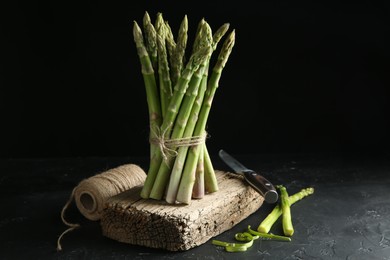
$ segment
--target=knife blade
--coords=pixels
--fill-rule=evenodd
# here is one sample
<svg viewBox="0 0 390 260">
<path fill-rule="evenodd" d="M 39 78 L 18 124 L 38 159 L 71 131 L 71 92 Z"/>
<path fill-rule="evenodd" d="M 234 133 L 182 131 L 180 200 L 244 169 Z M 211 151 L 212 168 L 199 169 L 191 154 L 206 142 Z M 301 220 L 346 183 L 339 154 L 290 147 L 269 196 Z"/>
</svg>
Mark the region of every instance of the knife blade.
<svg viewBox="0 0 390 260">
<path fill-rule="evenodd" d="M 278 199 L 278 194 L 273 184 L 261 175 L 258 173 L 246 167 L 241 163 L 225 151 L 221 149 L 219 152 L 219 156 L 235 173 L 243 175 L 247 183 L 253 187 L 256 191 L 260 193 L 260 195 L 264 197 L 264 200 L 268 203 L 275 203 Z"/>
</svg>

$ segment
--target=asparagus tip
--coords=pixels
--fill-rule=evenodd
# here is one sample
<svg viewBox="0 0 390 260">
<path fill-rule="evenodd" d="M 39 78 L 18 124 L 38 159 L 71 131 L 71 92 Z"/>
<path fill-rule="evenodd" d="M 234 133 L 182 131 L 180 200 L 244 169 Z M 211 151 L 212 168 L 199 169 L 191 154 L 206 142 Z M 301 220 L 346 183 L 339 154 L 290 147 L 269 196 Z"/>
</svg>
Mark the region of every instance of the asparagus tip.
<svg viewBox="0 0 390 260">
<path fill-rule="evenodd" d="M 216 31 L 212 37 L 213 37 L 213 44 L 214 50 L 215 50 L 218 43 L 221 39 L 226 33 L 228 30 L 230 26 L 230 24 L 229 23 L 225 23 Z"/>
<path fill-rule="evenodd" d="M 231 33 L 230 33 L 228 37 L 224 42 L 218 57 L 218 61 L 214 68 L 215 71 L 222 71 L 222 70 L 225 66 L 230 55 L 232 51 L 233 47 L 235 43 L 235 30 L 233 29 Z"/>
<path fill-rule="evenodd" d="M 142 33 L 141 29 L 136 21 L 134 21 L 133 26 L 133 33 L 134 39 L 136 42 L 140 42 L 144 41 L 142 39 Z"/>
<path fill-rule="evenodd" d="M 143 22 L 145 26 L 149 23 L 151 22 L 151 20 L 148 12 L 146 10 L 143 18 Z"/>
</svg>

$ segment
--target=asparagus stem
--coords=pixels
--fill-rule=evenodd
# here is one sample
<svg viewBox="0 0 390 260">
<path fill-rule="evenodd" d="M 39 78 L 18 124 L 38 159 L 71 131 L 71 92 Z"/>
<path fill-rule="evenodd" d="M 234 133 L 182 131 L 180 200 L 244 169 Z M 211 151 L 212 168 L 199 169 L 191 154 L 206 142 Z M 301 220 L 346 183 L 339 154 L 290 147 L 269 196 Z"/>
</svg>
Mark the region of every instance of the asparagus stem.
<svg viewBox="0 0 390 260">
<path fill-rule="evenodd" d="M 143 18 L 143 29 L 144 27 L 145 36 L 146 48 L 150 57 L 152 64 L 154 70 L 157 71 L 157 48 L 156 31 L 152 23 L 149 15 L 146 11 Z"/>
<path fill-rule="evenodd" d="M 274 208 L 270 214 L 268 214 L 266 218 L 261 222 L 257 229 L 260 232 L 264 233 L 268 233 L 272 227 L 273 225 L 282 214 L 282 209 L 280 205 L 279 204 L 274 207 Z M 310 195 L 314 193 L 314 189 L 312 188 L 305 188 L 307 189 L 303 189 L 299 192 L 298 192 L 293 195 L 289 196 L 289 200 L 291 206 L 292 205 L 305 197 Z"/>
<path fill-rule="evenodd" d="M 183 60 L 185 56 L 185 50 L 187 45 L 188 33 L 188 20 L 186 15 L 185 15 L 180 26 L 176 43 L 176 46 L 174 50 L 172 55 L 171 70 L 171 78 L 174 85 L 177 81 L 180 76 L 183 66 Z"/>
<path fill-rule="evenodd" d="M 192 198 L 194 198 L 199 199 L 204 197 L 205 191 L 204 169 L 204 155 L 205 145 L 200 145 L 200 149 L 201 149 L 198 162 L 197 164 L 195 176 L 195 181 L 194 186 L 192 192 Z"/>
<path fill-rule="evenodd" d="M 253 245 L 253 241 L 259 238 L 259 236 L 253 235 L 248 232 L 244 232 L 242 233 L 236 233 L 235 235 L 235 239 L 239 241 L 245 242 L 247 243 L 231 243 L 218 240 L 212 240 L 212 244 L 225 247 L 225 250 L 229 252 L 241 252 L 245 251 L 250 247 Z"/>
<path fill-rule="evenodd" d="M 278 187 L 280 191 L 280 199 L 282 211 L 282 222 L 284 234 L 287 236 L 292 236 L 294 232 L 294 229 L 292 223 L 290 207 L 290 203 L 288 197 L 288 193 L 285 187 L 281 185 L 278 186 Z"/>
<path fill-rule="evenodd" d="M 150 58 L 145 46 L 141 29 L 134 20 L 133 35 L 141 65 L 141 67 L 146 93 L 148 107 L 149 117 L 149 125 L 151 129 L 158 128 L 161 124 L 161 111 L 160 104 L 156 82 L 155 78 L 154 71 Z M 156 145 L 151 144 L 150 148 L 151 158 L 153 156 Z M 150 132 L 150 138 L 156 138 L 155 132 Z"/>
<path fill-rule="evenodd" d="M 222 71 L 226 63 L 234 45 L 235 39 L 235 31 L 233 30 L 225 41 L 223 45 L 217 61 L 215 65 L 207 88 L 198 120 L 193 134 L 194 136 L 203 135 L 205 131 L 206 125 L 212 102 L 214 95 L 219 84 L 219 80 L 221 76 Z M 195 145 L 189 149 L 183 172 L 178 191 L 177 197 L 177 201 L 187 204 L 191 201 L 192 189 L 194 184 L 195 178 L 195 171 L 197 162 L 199 158 L 199 154 L 200 150 L 199 145 Z"/>
<path fill-rule="evenodd" d="M 205 192 L 211 193 L 214 192 L 218 191 L 218 185 L 214 169 L 206 144 L 204 144 L 203 151 L 204 156 L 203 162 L 204 160 L 204 170 Z M 225 23 L 219 28 L 217 30 L 213 35 L 213 50 L 215 50 L 216 49 L 218 44 L 221 39 L 225 34 L 229 28 L 229 23 Z M 204 79 L 206 79 L 201 82 L 207 85 L 207 76 L 208 78 L 207 71 L 204 75 Z M 202 21 L 204 22 L 203 18 Z"/>
<path fill-rule="evenodd" d="M 160 128 L 162 132 L 163 138 L 169 138 L 171 133 L 173 124 L 179 111 L 180 106 L 189 84 L 188 84 L 191 78 L 194 73 L 199 67 L 209 56 L 211 51 L 210 47 L 199 50 L 192 54 L 188 63 L 187 63 L 185 68 L 175 87 L 174 93 L 171 99 L 164 118 Z M 141 198 L 149 198 L 150 192 L 153 186 L 161 163 L 163 158 L 162 153 L 160 149 L 155 149 L 154 154 L 151 159 L 149 168 L 146 180 L 143 187 L 141 191 Z"/>
</svg>

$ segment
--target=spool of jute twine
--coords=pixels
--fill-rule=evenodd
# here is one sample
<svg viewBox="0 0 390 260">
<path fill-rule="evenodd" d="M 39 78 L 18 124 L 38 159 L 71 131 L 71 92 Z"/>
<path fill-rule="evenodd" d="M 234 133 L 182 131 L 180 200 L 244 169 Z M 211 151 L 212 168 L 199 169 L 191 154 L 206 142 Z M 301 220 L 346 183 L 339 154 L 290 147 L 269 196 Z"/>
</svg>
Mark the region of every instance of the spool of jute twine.
<svg viewBox="0 0 390 260">
<path fill-rule="evenodd" d="M 61 218 L 64 224 L 70 227 L 62 233 L 58 239 L 57 244 L 57 250 L 62 250 L 61 243 L 60 243 L 63 236 L 67 233 L 81 226 L 78 224 L 72 224 L 65 220 L 65 212 L 72 202 L 74 200 L 78 209 L 83 216 L 90 220 L 95 221 L 99 220 L 105 207 L 105 202 L 109 198 L 132 188 L 143 184 L 146 178 L 146 174 L 142 168 L 134 164 L 127 164 L 111 169 L 81 181 L 73 190 L 69 199 L 61 211 Z"/>
</svg>

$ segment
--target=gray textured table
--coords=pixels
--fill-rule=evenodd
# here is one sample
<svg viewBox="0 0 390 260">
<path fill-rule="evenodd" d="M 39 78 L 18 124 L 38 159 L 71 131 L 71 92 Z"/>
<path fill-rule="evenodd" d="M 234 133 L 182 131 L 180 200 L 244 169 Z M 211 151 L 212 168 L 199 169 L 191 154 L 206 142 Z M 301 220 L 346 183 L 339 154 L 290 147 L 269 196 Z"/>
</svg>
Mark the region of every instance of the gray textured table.
<svg viewBox="0 0 390 260">
<path fill-rule="evenodd" d="M 390 155 L 365 157 L 292 154 L 279 155 L 235 155 L 245 164 L 255 170 L 264 171 L 266 177 L 276 184 L 284 184 L 291 194 L 309 186 L 315 187 L 315 193 L 291 207 L 295 232 L 291 242 L 256 241 L 248 251 L 240 253 L 229 253 L 213 245 L 209 241 L 199 247 L 183 252 L 169 252 L 119 243 L 102 236 L 98 222 L 87 221 L 79 213 L 74 205 L 68 210 L 68 219 L 81 223 L 82 228 L 67 234 L 63 241 L 63 251 L 56 252 L 56 241 L 58 236 L 65 228 L 60 219 L 60 212 L 72 189 L 79 181 L 100 172 L 125 163 L 136 163 L 145 169 L 148 161 L 143 158 L 75 158 L 53 159 L 0 159 L 0 202 L 2 206 L 0 213 L 0 259 L 198 259 L 305 259 L 390 259 Z M 234 234 L 245 230 L 248 224 L 255 228 L 274 206 L 265 203 L 259 210 L 231 229 L 219 235 L 216 239 L 233 242 Z M 217 157 L 212 157 L 216 169 L 229 170 Z M 281 223 L 277 222 L 271 231 L 276 234 L 282 234 Z"/>
</svg>

